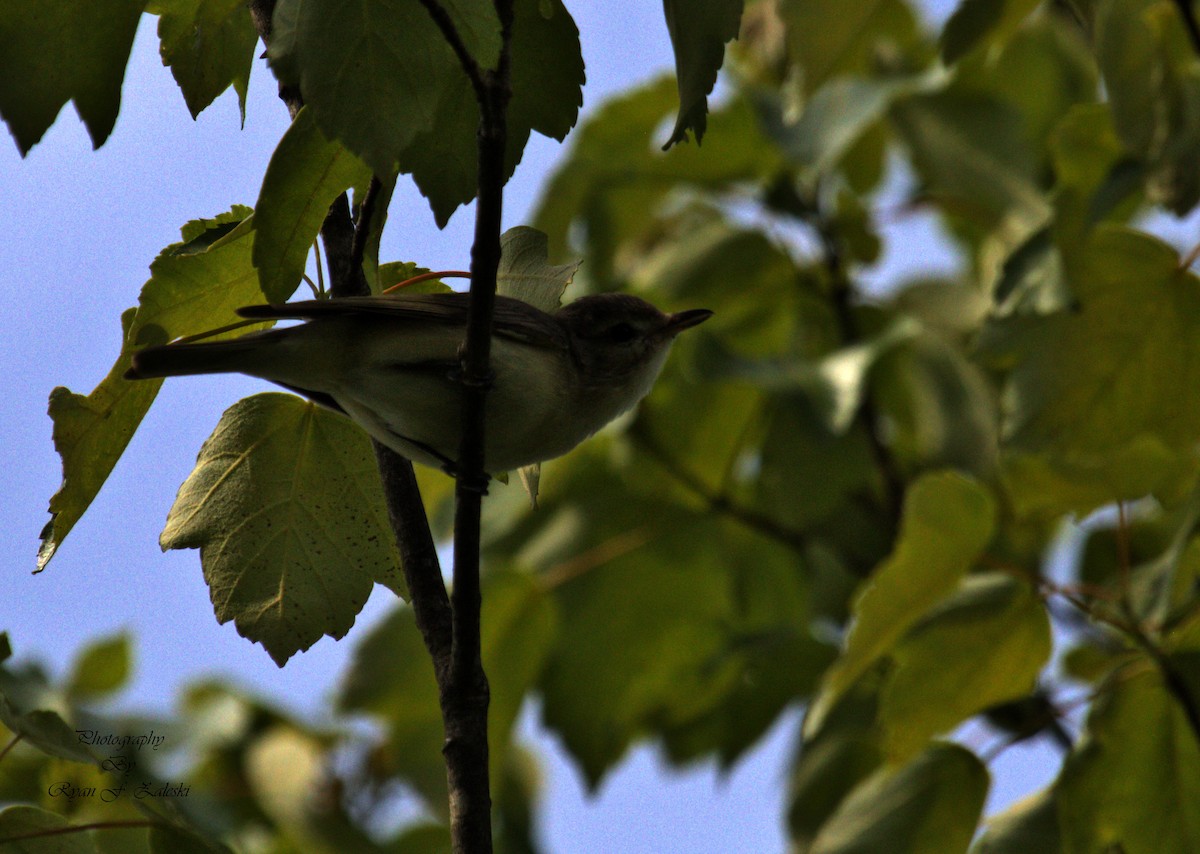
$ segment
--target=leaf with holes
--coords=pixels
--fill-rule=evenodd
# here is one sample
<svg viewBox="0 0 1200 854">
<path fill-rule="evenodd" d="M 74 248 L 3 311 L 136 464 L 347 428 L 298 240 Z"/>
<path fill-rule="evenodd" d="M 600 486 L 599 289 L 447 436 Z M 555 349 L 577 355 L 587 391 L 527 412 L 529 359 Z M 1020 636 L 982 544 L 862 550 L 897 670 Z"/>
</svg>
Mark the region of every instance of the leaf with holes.
<svg viewBox="0 0 1200 854">
<path fill-rule="evenodd" d="M 234 620 L 240 634 L 262 644 L 281 667 L 293 653 L 307 649 L 323 635 L 344 637 L 377 581 L 400 594 L 404 589 L 375 461 L 366 436 L 343 417 L 287 394 L 269 393 L 247 398 L 231 406 L 202 448 L 195 469 L 181 487 L 160 540 L 164 549 L 199 548 L 204 573 L 219 622 Z"/>
</svg>

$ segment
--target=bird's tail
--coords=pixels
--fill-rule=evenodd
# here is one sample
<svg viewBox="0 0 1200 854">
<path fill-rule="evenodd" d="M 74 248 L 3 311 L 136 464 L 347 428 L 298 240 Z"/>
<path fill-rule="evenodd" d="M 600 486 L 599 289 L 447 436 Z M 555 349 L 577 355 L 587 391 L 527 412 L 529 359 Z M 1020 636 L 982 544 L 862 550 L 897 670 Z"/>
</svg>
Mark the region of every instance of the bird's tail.
<svg viewBox="0 0 1200 854">
<path fill-rule="evenodd" d="M 269 348 L 271 344 L 270 338 L 262 334 L 252 334 L 234 340 L 197 343 L 178 343 L 148 347 L 133 354 L 131 366 L 124 375 L 126 379 L 144 379 L 177 376 L 237 372 L 256 374 L 252 364 L 261 360 L 264 348 Z"/>
</svg>

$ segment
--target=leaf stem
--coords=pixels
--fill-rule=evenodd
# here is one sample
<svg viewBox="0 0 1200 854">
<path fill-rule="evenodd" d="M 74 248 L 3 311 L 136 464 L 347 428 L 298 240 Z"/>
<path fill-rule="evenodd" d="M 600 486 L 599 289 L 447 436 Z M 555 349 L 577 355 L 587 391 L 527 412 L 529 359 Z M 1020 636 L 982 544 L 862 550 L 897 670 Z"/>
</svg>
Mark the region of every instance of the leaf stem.
<svg viewBox="0 0 1200 854">
<path fill-rule="evenodd" d="M 471 276 L 470 272 L 464 271 L 431 271 L 410 278 L 395 284 L 383 290 L 382 294 L 389 294 L 410 286 L 426 281 L 445 278 L 465 278 L 469 279 Z"/>
</svg>

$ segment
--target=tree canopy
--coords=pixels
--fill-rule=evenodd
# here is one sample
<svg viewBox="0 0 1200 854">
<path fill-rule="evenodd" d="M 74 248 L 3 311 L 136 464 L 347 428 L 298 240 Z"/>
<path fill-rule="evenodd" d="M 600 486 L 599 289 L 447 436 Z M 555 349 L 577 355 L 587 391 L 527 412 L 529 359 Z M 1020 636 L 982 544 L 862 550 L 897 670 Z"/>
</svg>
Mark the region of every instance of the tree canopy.
<svg viewBox="0 0 1200 854">
<path fill-rule="evenodd" d="M 675 763 L 711 757 L 732 766 L 788 708 L 806 710 L 791 771 L 787 828 L 798 852 L 1155 852 L 1200 850 L 1200 296 L 1195 250 L 1166 242 L 1159 226 L 1200 203 L 1200 26 L 1183 0 L 963 0 L 938 32 L 909 0 L 712 0 L 663 3 L 678 73 L 620 94 L 575 129 L 584 71 L 569 3 L 515 0 L 505 177 L 534 131 L 569 144 L 530 224 L 505 234 L 497 287 L 515 293 L 633 291 L 665 309 L 712 308 L 714 319 L 679 341 L 656 388 L 636 413 L 541 472 L 536 509 L 515 481 L 483 502 L 482 654 L 493 697 L 488 720 L 497 851 L 535 851 L 536 761 L 510 738 L 520 706 L 531 696 L 594 787 L 636 741 L 656 739 Z M 64 471 L 37 564 L 44 569 L 107 478 L 154 399 L 158 385 L 121 379 L 134 349 L 232 324 L 238 305 L 287 300 L 304 281 L 312 247 L 340 205 L 359 250 L 352 256 L 373 293 L 427 271 L 421 258 L 378 257 L 394 182 L 415 180 L 440 225 L 476 195 L 478 106 L 462 53 L 486 71 L 500 61 L 502 24 L 490 2 L 119 0 L 54 6 L 15 0 L 0 15 L 0 114 L 25 153 L 71 100 L 98 147 L 113 129 L 132 33 L 142 12 L 158 16 L 161 51 L 194 115 L 230 86 L 243 98 L 260 37 L 294 118 L 268 165 L 256 206 L 196 217 L 152 263 L 111 373 L 88 395 L 55 388 L 49 406 Z M 0 662 L 0 721 L 21 744 L 0 751 L 1 842 L 22 838 L 26 850 L 446 851 L 450 842 L 437 683 L 413 610 L 402 603 L 382 625 L 356 637 L 336 712 L 377 721 L 374 738 L 315 728 L 217 682 L 195 685 L 179 718 L 151 722 L 186 744 L 187 778 L 204 800 L 50 799 L 39 781 L 67 775 L 101 791 L 124 778 L 78 742 L 76 730 L 142 732 L 147 721 L 95 713 L 89 703 L 125 685 L 129 639 L 97 641 L 62 684 Z M 197 548 L 217 613 L 281 664 L 325 635 L 344 637 L 374 584 L 407 595 L 369 440 L 344 419 L 289 395 L 248 397 L 224 414 L 172 508 L 162 547 Z M 984 816 L 991 760 L 1009 744 L 1034 737 L 1059 745 L 1062 769 L 1051 785 L 997 815 Z M 932 216 L 958 260 L 955 271 L 867 286 L 895 222 Z M 450 535 L 455 484 L 439 472 L 418 470 L 422 500 L 437 537 Z M 381 829 L 371 818 L 397 785 L 422 798 L 429 821 Z M 954 738 L 966 721 L 983 722 L 986 746 Z M 151 785 L 165 785 L 172 771 L 141 754 Z M 431 6 L 454 22 L 455 45 Z M 1075 547 L 1055 560 L 1068 527 Z"/>
</svg>

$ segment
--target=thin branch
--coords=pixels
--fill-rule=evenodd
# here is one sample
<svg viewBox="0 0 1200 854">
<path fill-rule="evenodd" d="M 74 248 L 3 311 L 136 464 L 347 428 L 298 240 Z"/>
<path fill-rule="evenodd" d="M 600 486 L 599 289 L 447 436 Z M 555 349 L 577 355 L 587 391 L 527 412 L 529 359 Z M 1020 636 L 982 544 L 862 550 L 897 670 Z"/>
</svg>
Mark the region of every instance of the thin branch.
<svg viewBox="0 0 1200 854">
<path fill-rule="evenodd" d="M 466 336 L 461 350 L 462 432 L 456 467 L 456 495 L 452 605 L 453 635 L 449 677 L 439 688 L 446 738 L 444 749 L 450 795 L 451 841 L 454 854 L 483 854 L 492 850 L 491 809 L 488 766 L 487 711 L 491 697 L 482 664 L 480 628 L 481 606 L 480 562 L 482 498 L 489 480 L 485 467 L 485 402 L 493 378 L 490 365 L 492 323 L 499 262 L 507 138 L 507 109 L 510 98 L 509 64 L 514 0 L 494 0 L 501 27 L 501 49 L 496 71 L 481 73 L 435 0 L 422 0 L 454 49 L 476 91 L 480 113 L 478 133 L 478 186 Z"/>
<path fill-rule="evenodd" d="M 451 644 L 451 619 L 448 599 L 434 543 L 410 461 L 375 442 L 375 449 L 390 520 L 397 542 L 416 620 L 441 682 L 448 670 Z M 352 221 L 348 197 L 343 193 L 331 206 L 321 228 L 330 274 L 330 296 L 337 297 L 369 294 L 369 288 L 361 263 L 371 216 L 365 198 L 358 231 Z M 269 45 L 275 0 L 249 0 L 249 8 L 257 30 L 264 43 Z M 280 84 L 280 95 L 293 119 L 303 105 L 299 90 Z"/>
<path fill-rule="evenodd" d="M 1200 24 L 1197 19 L 1191 0 L 1174 0 L 1178 9 L 1188 35 L 1194 49 L 1200 55 Z"/>
<path fill-rule="evenodd" d="M 317 278 L 316 297 L 323 298 L 327 297 L 324 278 L 324 271 L 320 244 L 319 240 L 314 239 L 313 246 Z"/>
<path fill-rule="evenodd" d="M 465 278 L 469 279 L 471 274 L 467 271 L 431 271 L 410 278 L 385 288 L 382 293 L 386 294 L 395 292 L 407 287 L 426 281 L 447 278 Z"/>
<path fill-rule="evenodd" d="M 14 735 L 7 745 L 5 745 L 3 749 L 0 749 L 0 761 L 2 761 L 7 754 L 22 740 L 23 735 L 19 733 Z"/>
<path fill-rule="evenodd" d="M 441 32 L 445 39 L 456 55 L 475 92 L 477 101 L 482 110 L 487 108 L 490 97 L 483 73 L 478 63 L 470 53 L 450 16 L 437 0 L 420 0 Z M 502 55 L 508 51 L 504 50 Z"/>
<path fill-rule="evenodd" d="M 378 177 L 373 175 L 369 183 L 360 207 L 351 247 L 351 257 L 350 262 L 353 268 L 361 270 L 363 263 L 366 247 L 369 240 L 378 199 L 382 191 L 382 183 Z"/>
<path fill-rule="evenodd" d="M 1170 659 L 1135 621 L 1127 622 L 1090 607 L 1087 602 L 1058 589 L 1053 591 L 1093 620 L 1109 625 L 1130 639 L 1143 650 L 1159 671 L 1167 690 L 1180 706 L 1196 740 L 1200 744 L 1200 698 L 1193 696 L 1187 680 Z"/>
<path fill-rule="evenodd" d="M 712 490 L 696 475 L 671 456 L 646 430 L 636 423 L 629 434 L 639 446 L 659 463 L 670 476 L 702 500 L 712 512 L 725 516 L 802 554 L 809 544 L 804 532 L 789 528 L 771 517 L 737 503 L 726 494 Z"/>
<path fill-rule="evenodd" d="M 264 45 L 269 47 L 273 30 L 272 19 L 277 0 L 248 0 L 247 4 L 256 30 Z M 281 81 L 279 85 L 279 97 L 287 107 L 290 117 L 294 119 L 304 104 L 298 87 L 286 84 Z"/>
<path fill-rule="evenodd" d="M 84 824 L 50 828 L 42 828 L 17 835 L 0 838 L 0 846 L 6 845 L 26 840 L 77 833 L 81 834 L 93 830 L 139 828 L 161 826 L 168 826 L 164 822 L 146 819 L 103 821 Z"/>
<path fill-rule="evenodd" d="M 439 686 L 447 678 L 450 661 L 452 630 L 452 617 L 450 603 L 442 577 L 440 563 L 411 462 L 380 443 L 373 442 L 391 523 L 401 554 L 401 562 L 416 623 L 431 656 Z"/>
</svg>

